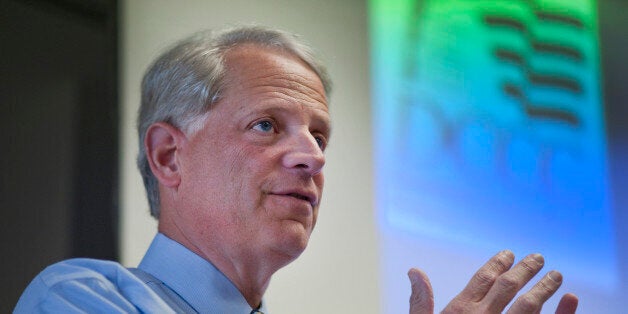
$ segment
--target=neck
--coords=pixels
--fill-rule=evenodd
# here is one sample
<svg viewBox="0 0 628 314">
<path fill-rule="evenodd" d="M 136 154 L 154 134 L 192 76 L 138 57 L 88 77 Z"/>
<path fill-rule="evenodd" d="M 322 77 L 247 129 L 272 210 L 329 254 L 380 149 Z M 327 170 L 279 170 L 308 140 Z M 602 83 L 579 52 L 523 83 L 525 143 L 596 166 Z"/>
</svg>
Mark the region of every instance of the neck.
<svg viewBox="0 0 628 314">
<path fill-rule="evenodd" d="M 206 245 L 202 247 L 195 245 L 196 241 L 187 235 L 183 228 L 179 228 L 178 224 L 170 224 L 161 216 L 159 223 L 158 231 L 176 241 L 211 263 L 231 281 L 240 292 L 250 306 L 254 309 L 259 308 L 263 296 L 270 282 L 272 275 L 280 268 L 286 265 L 289 262 L 278 262 L 276 258 L 271 258 L 260 256 L 254 252 L 248 252 L 234 248 L 234 246 L 229 246 L 225 248 L 220 245 L 210 247 Z"/>
<path fill-rule="evenodd" d="M 262 298 L 270 282 L 271 277 L 277 269 L 269 268 L 263 263 L 256 262 L 254 259 L 246 258 L 242 259 L 230 258 L 220 258 L 224 256 L 217 254 L 212 254 L 212 257 L 202 256 L 216 266 L 238 289 L 246 300 L 249 305 L 254 309 L 258 308 L 261 304 Z"/>
</svg>

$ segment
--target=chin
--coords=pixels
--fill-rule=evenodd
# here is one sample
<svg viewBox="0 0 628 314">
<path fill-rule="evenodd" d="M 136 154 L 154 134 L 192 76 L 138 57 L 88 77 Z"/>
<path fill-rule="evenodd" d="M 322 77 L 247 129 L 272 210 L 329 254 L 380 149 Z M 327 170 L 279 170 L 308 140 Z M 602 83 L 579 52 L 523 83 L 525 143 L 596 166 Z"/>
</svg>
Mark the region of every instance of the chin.
<svg viewBox="0 0 628 314">
<path fill-rule="evenodd" d="M 303 253 L 307 246 L 309 241 L 310 236 L 310 232 L 304 228 L 302 224 L 298 224 L 298 226 L 294 226 L 283 231 L 275 237 L 279 240 L 276 247 L 276 250 L 282 253 L 285 257 L 289 259 L 288 263 L 289 262 L 295 259 Z"/>
</svg>

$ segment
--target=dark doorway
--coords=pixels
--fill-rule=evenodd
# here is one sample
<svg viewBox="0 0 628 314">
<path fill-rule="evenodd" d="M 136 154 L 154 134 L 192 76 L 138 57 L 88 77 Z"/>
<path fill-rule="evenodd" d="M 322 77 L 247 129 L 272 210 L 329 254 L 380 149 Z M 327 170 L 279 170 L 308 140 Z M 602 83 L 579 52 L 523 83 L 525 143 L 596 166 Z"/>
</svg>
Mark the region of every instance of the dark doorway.
<svg viewBox="0 0 628 314">
<path fill-rule="evenodd" d="M 117 1 L 97 0 L 45 0 L 33 1 L 1 0 L 0 5 L 0 129 L 0 171 L 2 178 L 0 182 L 0 238 L 2 242 L 0 256 L 0 277 L 3 283 L 0 287 L 0 313 L 11 312 L 20 294 L 33 277 L 46 266 L 54 262 L 71 257 L 90 257 L 117 260 L 117 171 L 118 146 L 117 61 Z"/>
</svg>

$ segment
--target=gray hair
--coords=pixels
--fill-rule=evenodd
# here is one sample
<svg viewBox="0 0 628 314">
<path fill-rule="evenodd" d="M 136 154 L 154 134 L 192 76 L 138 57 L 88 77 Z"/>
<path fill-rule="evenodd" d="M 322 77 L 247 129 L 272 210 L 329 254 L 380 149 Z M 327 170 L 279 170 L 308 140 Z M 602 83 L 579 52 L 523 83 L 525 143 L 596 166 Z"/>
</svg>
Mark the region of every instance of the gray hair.
<svg viewBox="0 0 628 314">
<path fill-rule="evenodd" d="M 259 46 L 276 48 L 300 58 L 316 73 L 321 80 L 328 98 L 331 91 L 331 81 L 324 66 L 314 55 L 311 48 L 298 40 L 297 36 L 282 31 L 256 26 L 247 26 L 228 29 L 216 32 L 207 31 L 198 33 L 177 43 L 157 58 L 144 75 L 141 90 L 141 103 L 137 123 L 139 138 L 139 150 L 137 165 L 143 178 L 152 217 L 159 218 L 160 204 L 158 182 L 150 168 L 144 146 L 145 135 L 148 128 L 153 124 L 159 122 L 166 122 L 188 133 L 197 131 L 203 118 L 213 104 L 220 99 L 225 73 L 224 57 L 227 51 L 234 46 L 242 44 L 254 44 Z"/>
</svg>

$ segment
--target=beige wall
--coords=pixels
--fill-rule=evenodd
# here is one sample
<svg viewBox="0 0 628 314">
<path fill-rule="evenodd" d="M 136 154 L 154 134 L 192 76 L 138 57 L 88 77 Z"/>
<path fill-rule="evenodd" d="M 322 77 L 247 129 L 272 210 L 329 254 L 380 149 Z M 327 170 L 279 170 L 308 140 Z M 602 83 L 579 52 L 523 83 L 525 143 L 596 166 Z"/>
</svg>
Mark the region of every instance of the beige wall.
<svg viewBox="0 0 628 314">
<path fill-rule="evenodd" d="M 265 298 L 273 313 L 376 313 L 380 311 L 377 247 L 372 199 L 372 170 L 368 57 L 367 16 L 366 1 L 360 0 L 236 1 L 178 1 L 122 0 L 121 55 L 122 150 L 121 171 L 121 253 L 123 265 L 136 266 L 156 231 L 156 224 L 149 216 L 143 188 L 134 161 L 137 151 L 134 121 L 139 101 L 139 87 L 141 76 L 151 60 L 168 44 L 197 30 L 237 23 L 255 23 L 272 26 L 299 33 L 318 50 L 328 65 L 335 85 L 331 106 L 333 125 L 332 141 L 327 153 L 326 186 L 318 224 L 307 250 L 298 260 L 277 273 Z"/>
</svg>

